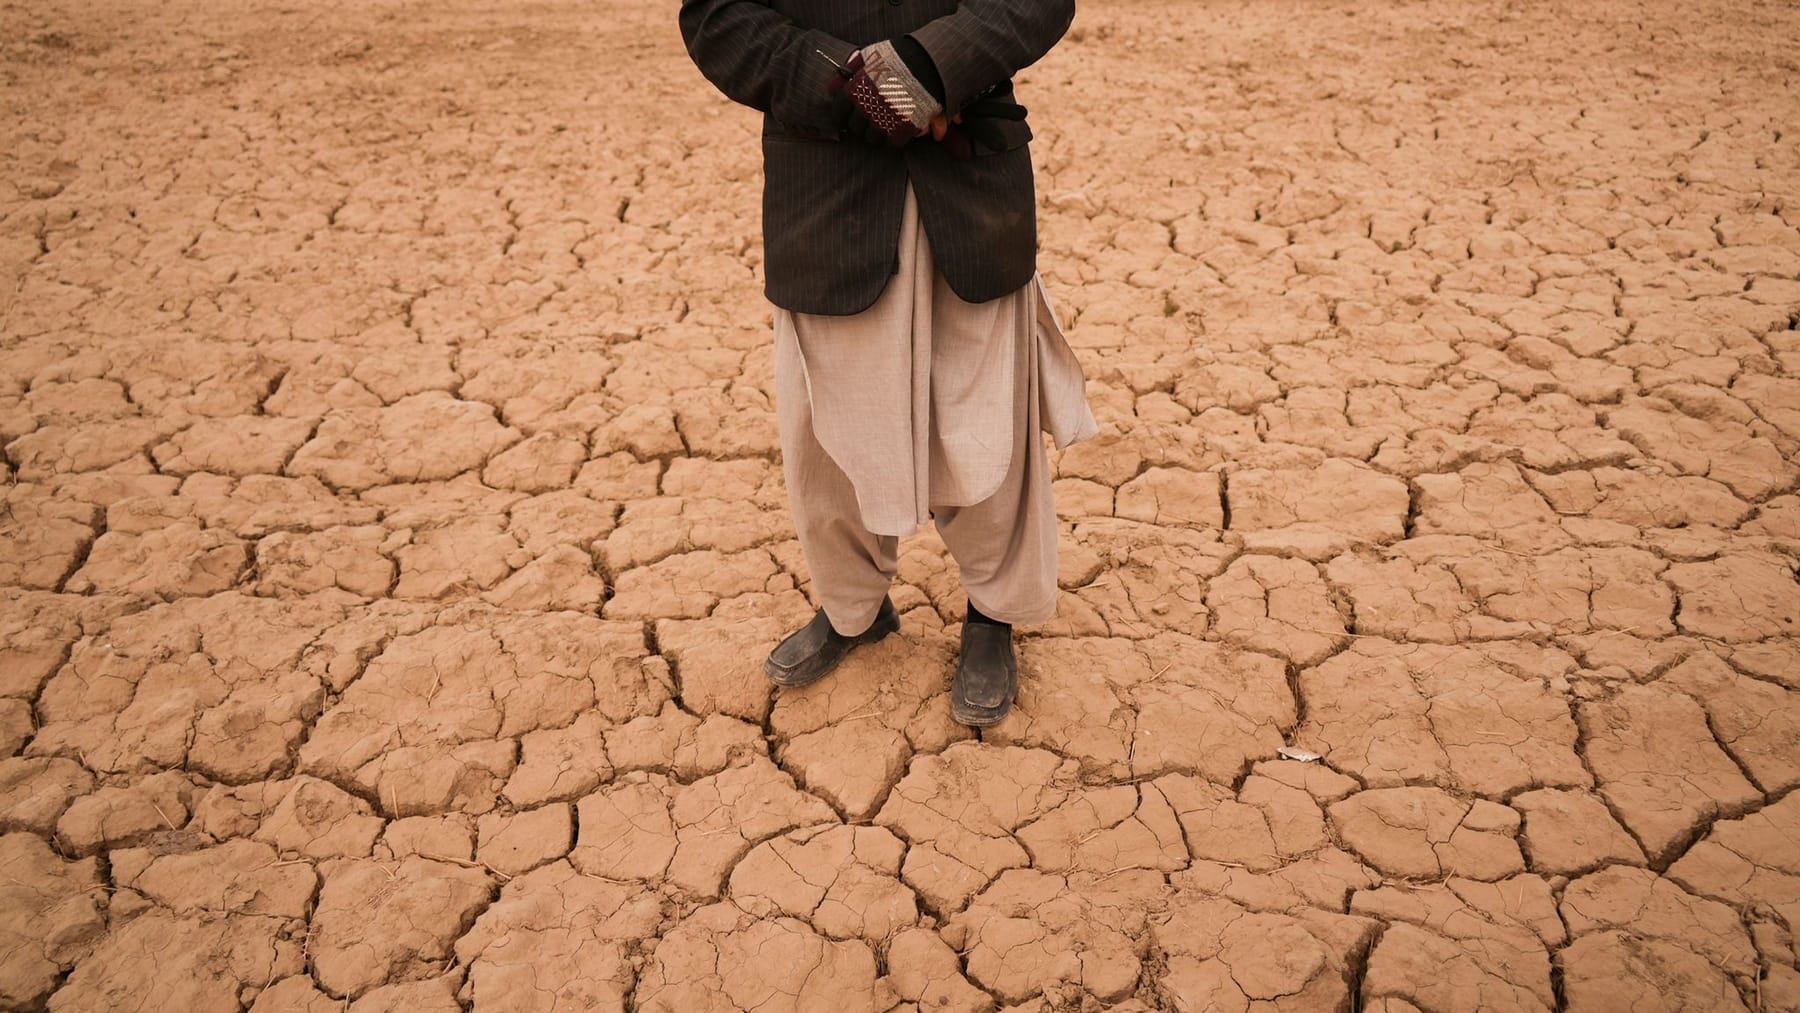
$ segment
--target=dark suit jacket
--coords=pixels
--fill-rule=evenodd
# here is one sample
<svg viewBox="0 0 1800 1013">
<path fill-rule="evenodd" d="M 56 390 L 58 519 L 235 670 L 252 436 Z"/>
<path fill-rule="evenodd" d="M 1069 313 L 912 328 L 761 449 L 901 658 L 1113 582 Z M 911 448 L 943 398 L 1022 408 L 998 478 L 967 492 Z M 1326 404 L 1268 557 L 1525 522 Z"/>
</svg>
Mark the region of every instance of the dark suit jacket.
<svg viewBox="0 0 1800 1013">
<path fill-rule="evenodd" d="M 1007 138 L 1005 149 L 958 162 L 927 138 L 896 149 L 836 138 L 830 116 L 829 81 L 858 47 L 909 34 L 928 51 L 945 85 L 945 109 L 952 113 L 991 87 L 1010 98 L 1012 74 L 1040 58 L 1063 35 L 1073 17 L 1075 0 L 683 0 L 679 18 L 687 49 L 704 76 L 732 99 L 764 112 L 765 183 L 763 213 L 767 297 L 776 305 L 798 312 L 847 316 L 867 308 L 879 296 L 898 263 L 898 233 L 906 183 L 911 180 L 936 264 L 957 296 L 975 303 L 1013 292 L 1031 279 L 1036 255 L 1035 198 L 1025 123 L 998 120 Z"/>
</svg>

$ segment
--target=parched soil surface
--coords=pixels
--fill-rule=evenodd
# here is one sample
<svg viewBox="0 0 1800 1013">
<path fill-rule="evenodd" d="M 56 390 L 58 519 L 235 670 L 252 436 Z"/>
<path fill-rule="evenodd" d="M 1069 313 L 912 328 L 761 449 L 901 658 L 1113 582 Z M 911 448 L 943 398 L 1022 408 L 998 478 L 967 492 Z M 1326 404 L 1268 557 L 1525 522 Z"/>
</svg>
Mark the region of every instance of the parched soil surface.
<svg viewBox="0 0 1800 1013">
<path fill-rule="evenodd" d="M 759 670 L 769 645 L 812 612 L 780 477 L 758 230 L 758 119 L 713 92 L 682 54 L 671 2 L 13 2 L 0 15 L 0 1007 L 70 1011 L 559 1011 L 1736 1010 L 1800 1009 L 1800 59 L 1800 9 L 1784 2 L 1539 4 L 1086 0 L 1066 42 L 1021 79 L 1037 135 L 1043 274 L 1078 349 L 1104 434 L 1057 459 L 1065 593 L 1058 619 L 1025 635 L 1018 709 L 979 740 L 951 720 L 946 696 L 963 603 L 953 565 L 929 534 L 907 543 L 896 593 L 905 630 L 808 691 L 772 693 Z"/>
</svg>

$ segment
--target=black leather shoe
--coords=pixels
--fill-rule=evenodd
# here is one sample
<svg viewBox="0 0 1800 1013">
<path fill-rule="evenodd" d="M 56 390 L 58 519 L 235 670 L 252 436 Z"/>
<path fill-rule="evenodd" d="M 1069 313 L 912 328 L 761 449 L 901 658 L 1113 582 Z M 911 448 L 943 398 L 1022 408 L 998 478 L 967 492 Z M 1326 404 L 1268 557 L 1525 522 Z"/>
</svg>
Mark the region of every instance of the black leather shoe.
<svg viewBox="0 0 1800 1013">
<path fill-rule="evenodd" d="M 951 693 L 952 716 L 963 724 L 979 727 L 991 726 L 1000 722 L 1010 710 L 1017 688 L 1017 667 L 1010 626 L 965 621 L 962 633 L 960 658 Z"/>
<path fill-rule="evenodd" d="M 834 630 L 822 608 L 810 622 L 781 641 L 770 654 L 765 663 L 765 675 L 776 685 L 790 688 L 808 685 L 830 673 L 854 647 L 879 641 L 899 629 L 899 617 L 890 599 L 885 597 L 870 628 L 857 636 L 843 636 Z"/>
</svg>

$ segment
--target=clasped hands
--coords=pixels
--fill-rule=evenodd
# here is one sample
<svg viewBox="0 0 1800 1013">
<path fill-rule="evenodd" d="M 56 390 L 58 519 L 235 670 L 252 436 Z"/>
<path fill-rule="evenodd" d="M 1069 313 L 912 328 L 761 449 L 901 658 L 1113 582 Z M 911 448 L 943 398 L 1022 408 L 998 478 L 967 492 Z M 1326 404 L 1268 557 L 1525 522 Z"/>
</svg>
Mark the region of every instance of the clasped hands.
<svg viewBox="0 0 1800 1013">
<path fill-rule="evenodd" d="M 831 82 L 831 117 L 841 136 L 898 147 L 924 135 L 941 144 L 955 160 L 972 158 L 975 143 L 994 151 L 1005 149 L 1005 135 L 993 121 L 1001 119 L 1023 120 L 1027 110 L 1013 102 L 983 96 L 956 113 L 947 113 L 939 99 L 890 42 L 883 42 L 859 49 Z"/>
</svg>

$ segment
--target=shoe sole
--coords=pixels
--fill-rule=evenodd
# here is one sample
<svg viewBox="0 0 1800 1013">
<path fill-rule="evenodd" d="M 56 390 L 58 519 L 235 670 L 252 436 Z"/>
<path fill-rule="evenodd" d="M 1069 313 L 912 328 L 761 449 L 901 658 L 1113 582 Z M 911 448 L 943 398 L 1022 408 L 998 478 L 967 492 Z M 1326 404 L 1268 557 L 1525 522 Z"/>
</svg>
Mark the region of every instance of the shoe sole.
<svg viewBox="0 0 1800 1013">
<path fill-rule="evenodd" d="M 1016 700 L 1018 689 L 1018 676 L 1016 661 L 1008 663 L 1008 681 L 1010 687 L 1003 703 L 990 707 L 959 700 L 953 685 L 950 697 L 951 711 L 953 719 L 967 726 L 978 728 L 987 728 L 1001 723 L 1010 712 Z M 965 625 L 965 646 L 968 631 Z M 962 673 L 959 666 L 958 677 Z"/>
<path fill-rule="evenodd" d="M 952 717 L 959 722 L 967 726 L 984 728 L 1000 724 L 1010 712 L 1012 704 L 991 710 L 967 711 L 952 702 Z"/>
<path fill-rule="evenodd" d="M 991 708 L 973 704 L 963 704 L 956 699 L 953 692 L 951 699 L 951 710 L 953 718 L 963 724 L 973 727 L 990 727 L 1000 723 L 1010 712 L 1016 699 L 1017 691 L 1017 680 L 1016 672 L 1012 680 L 1013 688 L 1005 703 Z"/>
<path fill-rule="evenodd" d="M 847 650 L 844 656 L 811 678 L 801 681 L 786 681 L 777 674 L 782 671 L 773 665 L 772 661 L 766 659 L 764 669 L 767 680 L 777 687 L 790 689 L 804 687 L 821 680 L 833 672 L 851 652 Z M 874 625 L 868 630 L 854 638 L 851 648 L 879 642 L 899 630 L 899 619 L 897 615 L 890 621 L 878 616 Z"/>
</svg>

